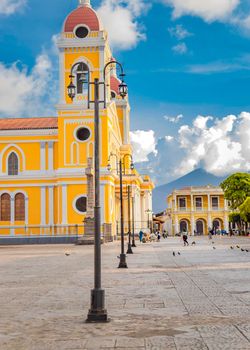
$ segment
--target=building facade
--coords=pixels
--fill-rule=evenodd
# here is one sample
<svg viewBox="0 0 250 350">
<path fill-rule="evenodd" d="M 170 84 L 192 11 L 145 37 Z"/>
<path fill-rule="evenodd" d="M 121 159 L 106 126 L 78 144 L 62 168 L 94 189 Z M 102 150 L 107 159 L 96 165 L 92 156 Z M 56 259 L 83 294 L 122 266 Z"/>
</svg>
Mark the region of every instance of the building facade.
<svg viewBox="0 0 250 350">
<path fill-rule="evenodd" d="M 178 190 L 173 191 L 167 198 L 168 208 L 166 212 L 166 222 L 164 227 L 171 235 L 175 235 L 185 231 L 191 234 L 204 235 L 208 234 L 209 230 L 213 228 L 228 231 L 229 229 L 229 212 L 227 199 L 225 200 L 223 191 L 220 187 L 210 186 L 205 186 L 203 187 L 188 187 Z"/>
<path fill-rule="evenodd" d="M 93 190 L 94 124 L 94 88 L 89 83 L 97 78 L 103 81 L 103 73 L 106 63 L 114 61 L 108 41 L 108 34 L 102 27 L 100 20 L 88 0 L 79 0 L 78 7 L 69 14 L 64 22 L 62 31 L 57 43 L 59 51 L 60 96 L 56 117 L 5 119 L 0 120 L 0 235 L 39 234 L 41 229 L 28 229 L 32 226 L 42 226 L 53 235 L 54 226 L 63 227 L 81 225 L 87 217 L 93 217 Z M 131 170 L 131 161 L 133 154 L 129 136 L 130 128 L 130 108 L 128 97 L 122 99 L 119 95 L 119 80 L 115 64 L 111 64 L 107 71 L 105 83 L 106 93 L 100 86 L 100 100 L 106 100 L 106 106 L 100 104 L 100 144 L 102 226 L 105 232 L 115 237 L 120 214 L 119 189 L 119 177 L 117 173 L 117 160 L 123 158 L 123 189 L 125 201 L 124 206 L 125 221 L 129 219 L 126 203 L 126 194 L 129 185 L 133 203 L 134 215 L 139 222 L 147 221 L 147 210 L 152 210 L 152 196 L 153 184 L 148 176 L 142 176 L 135 170 Z M 69 96 L 67 88 L 71 81 L 76 87 L 76 95 L 73 101 Z M 111 169 L 106 168 L 110 162 Z"/>
</svg>

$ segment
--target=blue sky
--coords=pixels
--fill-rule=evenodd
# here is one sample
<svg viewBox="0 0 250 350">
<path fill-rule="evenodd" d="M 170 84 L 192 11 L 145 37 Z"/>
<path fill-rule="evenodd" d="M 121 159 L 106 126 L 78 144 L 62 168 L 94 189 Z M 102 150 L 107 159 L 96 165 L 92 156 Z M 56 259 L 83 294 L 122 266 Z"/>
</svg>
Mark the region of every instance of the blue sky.
<svg viewBox="0 0 250 350">
<path fill-rule="evenodd" d="M 187 6 L 180 0 L 145 1 L 140 0 L 115 1 L 111 0 L 97 1 L 92 0 L 92 6 L 104 15 L 103 22 L 109 26 L 111 40 L 115 57 L 122 62 L 126 70 L 132 110 L 131 119 L 132 138 L 137 156 L 137 160 L 143 162 L 140 167 L 152 169 L 161 167 L 162 176 L 155 176 L 156 182 L 163 183 L 201 166 L 217 175 L 227 172 L 250 169 L 250 125 L 249 115 L 240 113 L 250 111 L 250 95 L 249 91 L 250 75 L 250 10 L 248 1 L 241 0 L 211 0 L 204 3 L 199 0 L 191 0 Z M 77 6 L 78 0 L 2 0 L 0 6 L 0 76 L 0 114 L 4 117 L 54 114 L 53 105 L 56 101 L 57 79 L 57 57 L 52 38 L 61 31 L 63 22 L 68 13 Z M 216 165 L 214 158 L 225 159 L 229 153 L 233 155 L 234 161 L 229 160 L 221 165 Z M 111 18 L 119 18 L 120 15 L 123 25 L 115 29 Z M 227 121 L 226 134 L 221 135 L 220 125 L 223 118 Z M 214 142 L 223 140 L 225 144 L 214 149 Z M 239 137 L 239 130 L 243 126 L 247 130 L 243 137 Z M 188 136 L 191 140 L 198 139 L 195 145 L 187 143 Z M 230 117 L 233 113 L 235 118 L 232 123 Z M 173 149 L 178 156 L 172 157 Z M 200 137 L 205 138 L 203 143 L 199 141 Z M 18 82 L 23 83 L 19 90 Z M 8 92 L 7 99 L 3 91 Z M 207 134 L 213 135 L 207 140 Z M 214 129 L 218 134 L 216 140 Z"/>
</svg>

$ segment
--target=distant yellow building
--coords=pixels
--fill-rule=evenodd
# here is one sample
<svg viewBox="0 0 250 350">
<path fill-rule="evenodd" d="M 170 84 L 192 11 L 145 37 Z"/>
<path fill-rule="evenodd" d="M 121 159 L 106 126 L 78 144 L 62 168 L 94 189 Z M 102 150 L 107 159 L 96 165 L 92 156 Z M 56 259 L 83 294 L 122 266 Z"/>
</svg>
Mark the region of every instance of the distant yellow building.
<svg viewBox="0 0 250 350">
<path fill-rule="evenodd" d="M 219 187 L 211 186 L 204 186 L 202 187 L 188 187 L 178 190 L 172 191 L 174 192 L 167 197 L 168 208 L 166 212 L 167 219 L 165 224 L 165 228 L 170 234 L 174 235 L 184 231 L 190 234 L 206 235 L 212 228 L 229 231 L 229 223 L 228 218 L 229 214 L 228 203 L 225 199 L 223 190 Z"/>
<path fill-rule="evenodd" d="M 0 235 L 7 236 L 51 234 L 67 234 L 75 230 L 77 224 L 80 228 L 79 234 L 84 232 L 81 226 L 85 217 L 93 215 L 93 203 L 91 181 L 94 150 L 94 106 L 92 102 L 94 93 L 92 85 L 87 84 L 97 78 L 103 81 L 103 71 L 106 64 L 113 60 L 107 33 L 103 28 L 96 13 L 92 8 L 89 0 L 79 0 L 79 6 L 68 15 L 64 23 L 62 32 L 57 43 L 59 51 L 60 98 L 57 108 L 58 117 L 6 119 L 0 120 Z M 131 160 L 132 148 L 130 142 L 130 106 L 127 98 L 123 100 L 119 95 L 119 87 L 120 81 L 117 76 L 115 64 L 107 73 L 106 109 L 103 105 L 100 110 L 101 168 L 101 188 L 102 222 L 104 234 L 115 237 L 120 214 L 119 191 L 119 178 L 116 172 L 117 166 L 115 157 L 111 158 L 111 170 L 107 169 L 110 155 L 115 154 L 119 160 L 124 157 L 124 167 L 123 190 L 126 197 L 127 187 L 130 184 L 133 199 L 134 215 L 138 222 L 146 222 L 148 217 L 147 211 L 152 210 L 152 196 L 153 184 L 148 176 L 142 176 L 135 170 L 130 170 Z M 76 96 L 73 101 L 68 97 L 67 88 L 71 80 L 76 87 Z M 124 206 L 125 223 L 128 219 L 127 206 L 125 201 Z M 105 99 L 102 91 L 99 99 Z"/>
</svg>

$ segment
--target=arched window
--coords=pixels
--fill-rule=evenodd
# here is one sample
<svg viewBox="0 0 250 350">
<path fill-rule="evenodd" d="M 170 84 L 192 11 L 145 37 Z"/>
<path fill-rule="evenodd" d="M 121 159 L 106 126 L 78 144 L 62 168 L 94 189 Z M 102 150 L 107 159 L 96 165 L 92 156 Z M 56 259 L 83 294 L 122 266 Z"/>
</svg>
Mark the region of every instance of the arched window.
<svg viewBox="0 0 250 350">
<path fill-rule="evenodd" d="M 9 194 L 5 193 L 1 195 L 1 221 L 10 221 L 11 219 L 11 198 Z"/>
<path fill-rule="evenodd" d="M 204 234 L 204 222 L 201 220 L 197 220 L 196 223 L 196 228 L 197 234 L 202 235 Z"/>
<path fill-rule="evenodd" d="M 89 70 L 88 66 L 84 63 L 79 63 L 78 67 L 77 65 L 76 76 L 76 80 L 77 94 L 81 94 L 88 95 L 89 77 Z"/>
<path fill-rule="evenodd" d="M 9 155 L 8 160 L 8 175 L 18 175 L 18 158 L 16 154 L 16 153 L 13 152 Z"/>
<path fill-rule="evenodd" d="M 180 232 L 188 232 L 188 226 L 187 221 L 183 220 L 181 220 L 180 223 Z"/>
<path fill-rule="evenodd" d="M 19 193 L 15 195 L 15 221 L 25 221 L 25 198 L 24 194 L 20 193 Z"/>
</svg>

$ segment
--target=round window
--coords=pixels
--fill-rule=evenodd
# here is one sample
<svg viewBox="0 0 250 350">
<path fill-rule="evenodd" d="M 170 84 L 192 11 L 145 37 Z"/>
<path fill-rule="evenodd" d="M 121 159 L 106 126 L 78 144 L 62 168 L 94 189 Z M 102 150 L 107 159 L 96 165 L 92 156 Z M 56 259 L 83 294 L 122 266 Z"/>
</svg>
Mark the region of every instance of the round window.
<svg viewBox="0 0 250 350">
<path fill-rule="evenodd" d="M 75 35 L 79 38 L 83 38 L 87 37 L 87 36 L 89 32 L 87 28 L 83 26 L 79 27 L 78 27 L 75 32 Z"/>
<path fill-rule="evenodd" d="M 82 213 L 86 212 L 87 208 L 87 198 L 85 197 L 79 197 L 76 201 L 75 205 L 77 210 Z"/>
<path fill-rule="evenodd" d="M 76 135 L 77 139 L 81 141 L 85 141 L 88 140 L 91 134 L 89 129 L 84 127 L 81 127 L 83 128 L 79 128 L 76 132 Z"/>
</svg>

